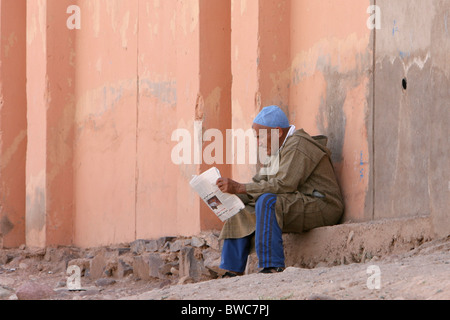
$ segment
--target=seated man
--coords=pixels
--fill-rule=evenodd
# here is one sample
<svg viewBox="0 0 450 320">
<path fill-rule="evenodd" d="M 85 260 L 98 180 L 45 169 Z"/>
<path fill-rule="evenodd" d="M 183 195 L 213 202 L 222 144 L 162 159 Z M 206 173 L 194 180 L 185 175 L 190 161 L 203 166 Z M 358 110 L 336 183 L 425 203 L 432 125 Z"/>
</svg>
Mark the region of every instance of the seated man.
<svg viewBox="0 0 450 320">
<path fill-rule="evenodd" d="M 282 232 L 301 233 L 318 227 L 336 225 L 342 217 L 344 207 L 341 194 L 330 158 L 331 152 L 326 146 L 326 136 L 313 138 L 303 130 L 295 131 L 295 126 L 291 126 L 284 112 L 275 105 L 263 109 L 255 119 L 252 127 L 255 131 L 259 146 L 267 149 L 267 155 L 277 155 L 278 165 L 276 172 L 257 174 L 251 183 L 242 184 L 227 178 L 220 178 L 217 182 L 218 187 L 224 192 L 238 195 L 247 207 L 226 222 L 221 233 L 220 239 L 224 240 L 222 253 L 221 268 L 228 271 L 227 276 L 242 275 L 245 269 L 253 238 L 262 273 L 282 272 L 285 266 Z M 279 150 L 272 150 L 272 139 L 278 139 Z M 263 135 L 266 143 L 261 142 Z M 273 129 L 276 134 L 270 135 Z"/>
</svg>

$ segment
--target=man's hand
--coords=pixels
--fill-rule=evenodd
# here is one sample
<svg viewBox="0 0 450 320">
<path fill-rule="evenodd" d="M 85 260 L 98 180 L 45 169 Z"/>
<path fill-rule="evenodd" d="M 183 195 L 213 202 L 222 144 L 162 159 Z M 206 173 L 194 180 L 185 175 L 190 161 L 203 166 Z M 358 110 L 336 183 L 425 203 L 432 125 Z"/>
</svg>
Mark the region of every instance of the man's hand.
<svg viewBox="0 0 450 320">
<path fill-rule="evenodd" d="M 245 194 L 246 192 L 246 188 L 244 184 L 241 184 L 231 179 L 225 178 L 219 178 L 216 183 L 220 190 L 225 193 L 234 194 Z"/>
</svg>

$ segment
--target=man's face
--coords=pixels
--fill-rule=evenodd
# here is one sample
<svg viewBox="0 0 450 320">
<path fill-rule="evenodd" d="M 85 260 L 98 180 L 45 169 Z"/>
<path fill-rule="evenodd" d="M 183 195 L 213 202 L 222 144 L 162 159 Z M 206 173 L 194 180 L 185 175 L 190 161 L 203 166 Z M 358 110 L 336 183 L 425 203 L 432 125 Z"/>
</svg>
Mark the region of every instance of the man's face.
<svg viewBox="0 0 450 320">
<path fill-rule="evenodd" d="M 267 155 L 270 156 L 278 151 L 279 147 L 279 142 L 282 132 L 282 128 L 272 128 L 264 126 L 254 123 L 252 127 L 255 131 L 256 136 L 258 145 L 258 147 L 266 149 Z"/>
</svg>

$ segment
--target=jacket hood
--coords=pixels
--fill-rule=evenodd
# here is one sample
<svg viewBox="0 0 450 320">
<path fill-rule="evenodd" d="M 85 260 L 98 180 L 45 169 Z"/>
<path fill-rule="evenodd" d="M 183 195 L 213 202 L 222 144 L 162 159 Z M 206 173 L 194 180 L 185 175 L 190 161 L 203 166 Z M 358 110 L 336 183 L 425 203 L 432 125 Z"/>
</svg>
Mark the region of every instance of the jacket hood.
<svg viewBox="0 0 450 320">
<path fill-rule="evenodd" d="M 316 146 L 321 150 L 331 157 L 331 152 L 329 148 L 327 146 L 328 141 L 328 137 L 323 135 L 315 136 L 311 136 L 302 129 L 298 129 L 291 137 L 290 136 L 286 142 L 287 143 L 291 140 L 296 140 L 301 138 L 305 139 Z M 295 138 L 297 139 L 292 139 Z"/>
</svg>

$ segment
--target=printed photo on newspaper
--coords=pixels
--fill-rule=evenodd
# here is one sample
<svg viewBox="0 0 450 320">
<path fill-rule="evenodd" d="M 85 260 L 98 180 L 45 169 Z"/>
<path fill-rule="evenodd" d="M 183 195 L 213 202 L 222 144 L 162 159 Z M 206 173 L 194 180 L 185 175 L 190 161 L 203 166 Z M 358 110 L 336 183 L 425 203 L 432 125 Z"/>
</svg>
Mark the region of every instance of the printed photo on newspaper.
<svg viewBox="0 0 450 320">
<path fill-rule="evenodd" d="M 216 167 L 210 169 L 197 176 L 194 176 L 190 182 L 191 186 L 222 222 L 224 222 L 236 214 L 241 210 L 245 208 L 245 206 L 241 199 L 235 195 L 224 193 L 217 187 L 216 182 L 221 177 L 220 172 Z"/>
</svg>

